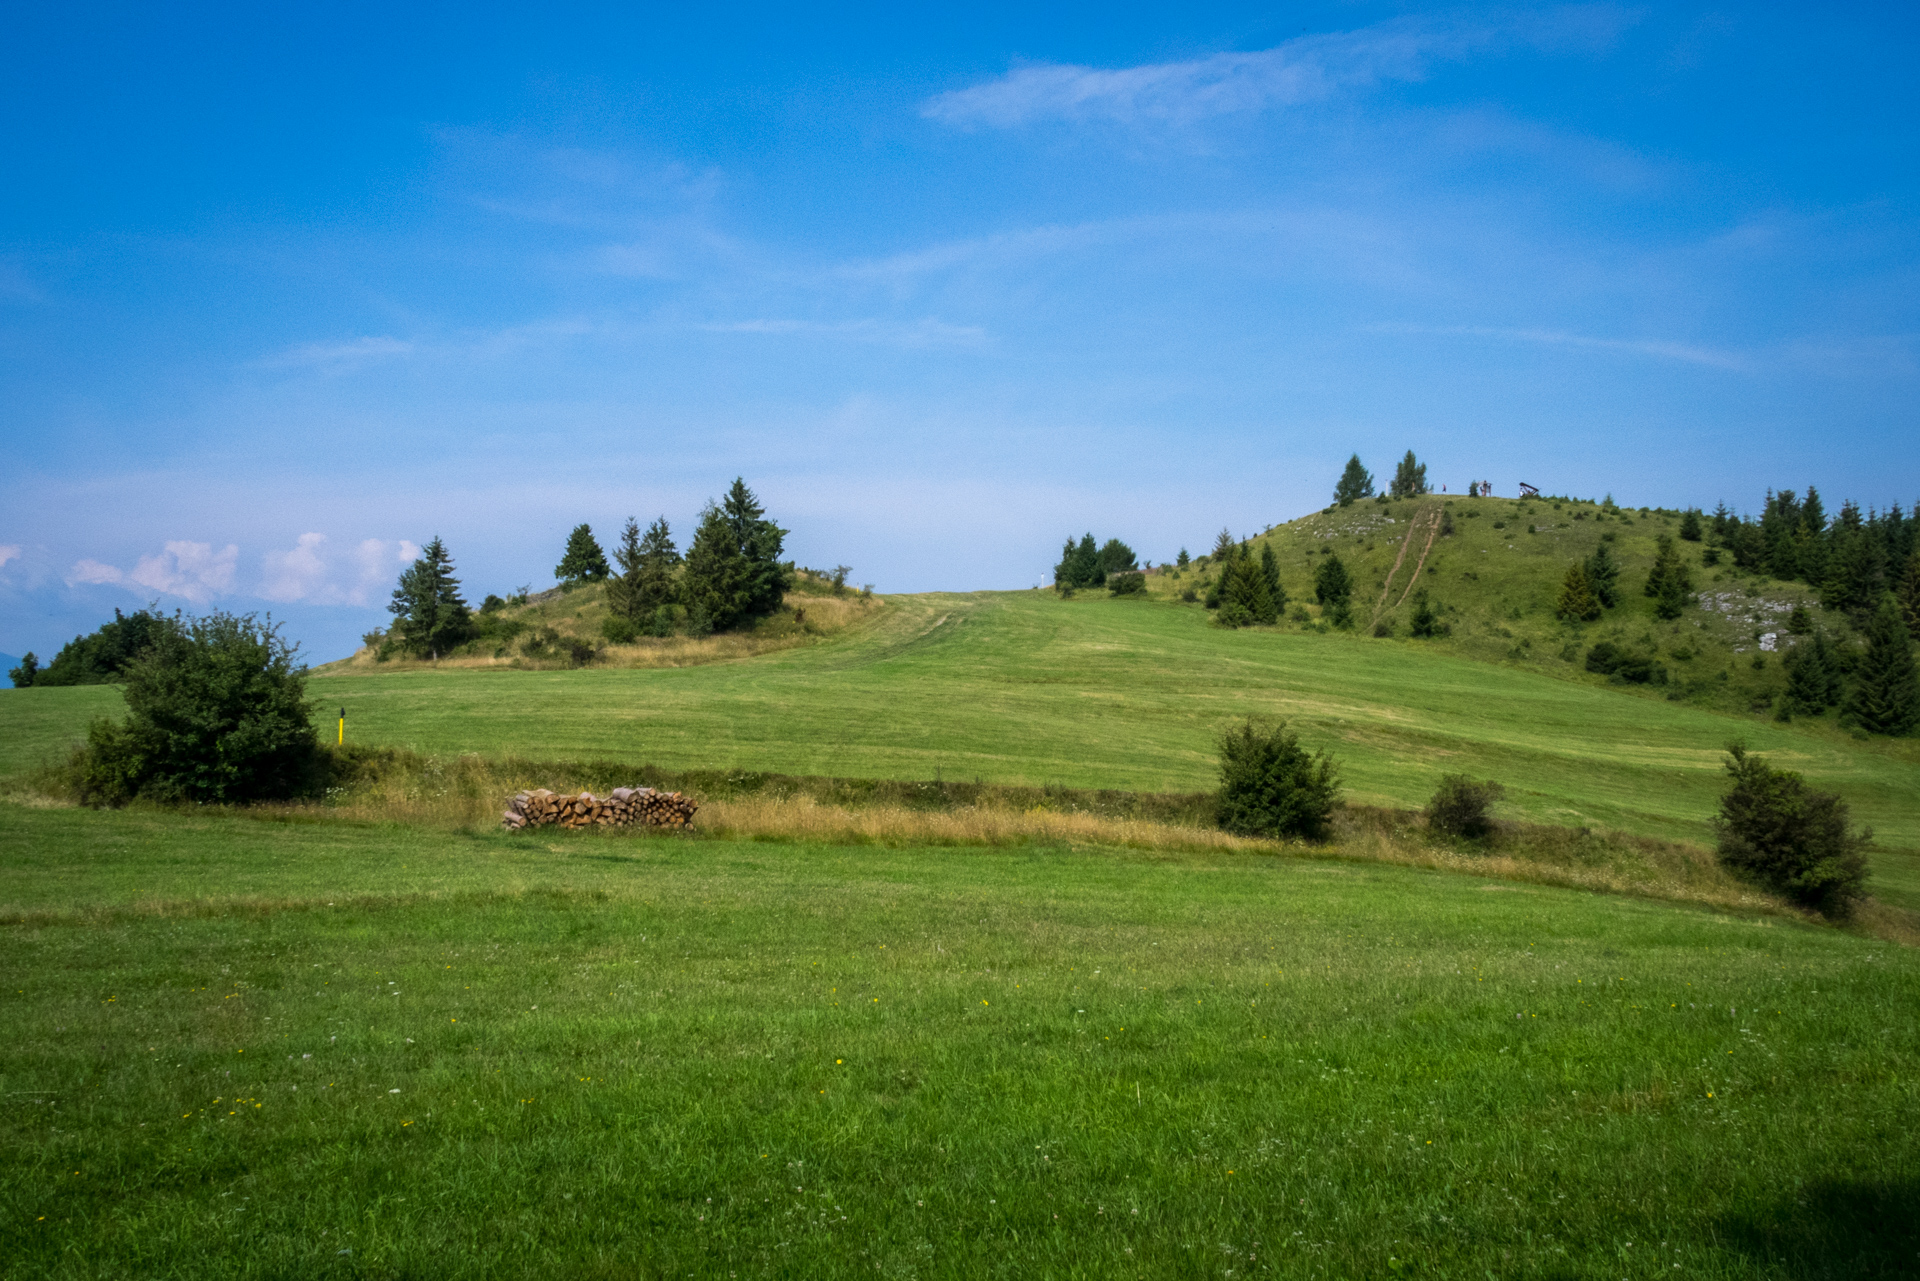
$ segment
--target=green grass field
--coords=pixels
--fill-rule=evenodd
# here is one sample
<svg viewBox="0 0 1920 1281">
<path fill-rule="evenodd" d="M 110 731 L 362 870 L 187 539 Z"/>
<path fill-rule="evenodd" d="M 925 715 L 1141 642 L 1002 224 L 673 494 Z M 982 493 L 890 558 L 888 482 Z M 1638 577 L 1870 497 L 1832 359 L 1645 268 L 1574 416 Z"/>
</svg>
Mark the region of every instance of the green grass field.
<svg viewBox="0 0 1920 1281">
<path fill-rule="evenodd" d="M 1538 821 L 1703 841 L 1722 786 L 1721 747 L 1733 737 L 1843 794 L 1880 836 L 1875 891 L 1892 902 L 1920 907 L 1920 743 L 1853 739 L 1826 725 L 1780 725 L 1431 651 L 1419 645 L 1295 631 L 1221 631 L 1198 609 L 1153 601 L 1059 598 L 1029 592 L 896 598 L 875 623 L 807 647 L 740 661 L 673 669 L 379 671 L 314 677 L 309 690 L 327 715 L 345 704 L 353 740 L 439 754 L 476 753 L 556 760 L 600 757 L 681 768 L 731 768 L 852 777 L 981 779 L 997 782 L 1198 792 L 1214 785 L 1213 735 L 1245 713 L 1288 716 L 1310 745 L 1333 751 L 1355 800 L 1420 806 L 1444 772 L 1496 778 L 1510 788 L 1509 813 Z M 116 699 L 108 690 L 81 688 L 0 692 L 0 768 L 18 770 L 69 740 Z"/>
<path fill-rule="evenodd" d="M 1001 1276 L 1896 1277 L 1920 1265 L 1912 1206 L 1920 1195 L 1920 955 L 1828 929 L 1460 876 L 1298 858 L 1140 855 L 1100 849 L 922 850 L 596 835 L 573 839 L 158 811 L 93 812 L 0 807 L 0 955 L 5 961 L 0 1247 L 8 1276 Z"/>
</svg>

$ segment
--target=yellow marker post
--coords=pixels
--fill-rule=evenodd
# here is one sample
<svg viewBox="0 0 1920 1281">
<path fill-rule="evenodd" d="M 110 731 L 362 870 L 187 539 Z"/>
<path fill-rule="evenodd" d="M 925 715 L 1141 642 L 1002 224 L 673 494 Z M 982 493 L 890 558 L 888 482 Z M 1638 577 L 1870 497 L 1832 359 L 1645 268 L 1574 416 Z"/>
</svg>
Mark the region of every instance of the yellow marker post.
<svg viewBox="0 0 1920 1281">
<path fill-rule="evenodd" d="M 341 707 L 339 717 L 339 725 L 338 742 L 340 746 L 344 745 L 345 708 Z"/>
</svg>

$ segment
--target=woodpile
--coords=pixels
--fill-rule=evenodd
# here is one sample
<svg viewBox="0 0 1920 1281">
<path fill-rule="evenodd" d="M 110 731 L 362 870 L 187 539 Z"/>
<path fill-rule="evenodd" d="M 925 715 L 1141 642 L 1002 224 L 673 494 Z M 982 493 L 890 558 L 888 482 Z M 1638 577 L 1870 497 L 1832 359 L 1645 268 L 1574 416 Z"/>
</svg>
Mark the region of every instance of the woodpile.
<svg viewBox="0 0 1920 1281">
<path fill-rule="evenodd" d="M 502 817 L 502 826 L 508 830 L 551 825 L 577 829 L 593 826 L 649 826 L 689 828 L 698 806 L 681 793 L 621 787 L 601 798 L 589 792 L 558 794 L 543 788 L 520 792 L 513 797 Z"/>
</svg>

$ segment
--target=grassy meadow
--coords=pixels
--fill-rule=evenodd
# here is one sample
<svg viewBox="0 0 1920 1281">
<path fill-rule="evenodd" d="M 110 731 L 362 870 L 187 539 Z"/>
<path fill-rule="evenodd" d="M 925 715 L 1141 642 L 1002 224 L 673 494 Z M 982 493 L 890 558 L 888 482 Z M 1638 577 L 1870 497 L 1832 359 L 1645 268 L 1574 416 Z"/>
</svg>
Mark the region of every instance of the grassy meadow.
<svg viewBox="0 0 1920 1281">
<path fill-rule="evenodd" d="M 0 824 L 0 952 L 5 958 L 0 1250 L 10 1276 L 1210 1276 L 1887 1277 L 1913 1274 L 1920 1175 L 1920 953 L 1818 926 L 1436 872 L 1227 851 L 1167 854 L 1068 844 L 963 850 L 591 834 L 573 838 L 270 814 L 8 807 Z"/>
</svg>

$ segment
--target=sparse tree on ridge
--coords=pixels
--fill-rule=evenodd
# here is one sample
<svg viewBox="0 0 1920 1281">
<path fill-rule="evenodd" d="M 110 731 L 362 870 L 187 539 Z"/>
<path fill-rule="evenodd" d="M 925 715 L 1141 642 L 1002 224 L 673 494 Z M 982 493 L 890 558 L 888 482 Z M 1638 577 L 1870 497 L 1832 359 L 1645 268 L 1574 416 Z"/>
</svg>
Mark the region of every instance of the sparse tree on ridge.
<svg viewBox="0 0 1920 1281">
<path fill-rule="evenodd" d="M 1211 554 L 1212 559 L 1221 564 L 1226 563 L 1224 559 L 1237 548 L 1238 543 L 1227 528 L 1223 527 L 1216 538 L 1216 542 Z"/>
<path fill-rule="evenodd" d="M 1176 568 L 1183 571 L 1188 568 L 1191 562 L 1191 558 L 1186 548 L 1182 546 L 1179 551 L 1175 562 Z"/>
<path fill-rule="evenodd" d="M 1138 566 L 1134 550 L 1118 538 L 1111 538 L 1101 548 L 1099 554 L 1099 563 L 1103 576 L 1138 570 Z"/>
<path fill-rule="evenodd" d="M 787 566 L 779 560 L 786 531 L 765 518 L 764 510 L 741 478 L 737 478 L 721 503 L 706 506 L 686 557 L 684 583 L 690 614 L 690 630 L 722 631 L 746 625 L 777 610 L 790 583 Z"/>
<path fill-rule="evenodd" d="M 1916 672 L 1912 641 L 1892 595 L 1884 595 L 1867 626 L 1867 650 L 1855 669 L 1853 687 L 1846 700 L 1845 711 L 1868 732 L 1900 737 L 1920 729 L 1920 672 Z"/>
<path fill-rule="evenodd" d="M 569 586 L 602 581 L 608 578 L 611 572 L 604 553 L 596 541 L 588 524 L 582 523 L 575 528 L 570 535 L 561 561 L 554 571 L 556 579 Z"/>
<path fill-rule="evenodd" d="M 460 583 L 454 576 L 454 564 L 441 539 L 436 534 L 416 561 L 401 576 L 388 608 L 396 620 L 393 630 L 403 650 L 435 659 L 471 637 L 473 629 L 470 612 L 460 593 Z"/>
<path fill-rule="evenodd" d="M 1689 508 L 1683 513 L 1678 531 L 1680 539 L 1684 541 L 1701 542 L 1703 535 L 1701 514 L 1698 508 Z"/>
<path fill-rule="evenodd" d="M 1105 584 L 1105 572 L 1102 568 L 1100 553 L 1090 531 L 1077 541 L 1069 537 L 1064 545 L 1062 559 L 1054 568 L 1055 586 L 1064 592 L 1099 587 Z"/>
<path fill-rule="evenodd" d="M 1568 621 L 1581 622 L 1594 621 L 1602 616 L 1603 606 L 1593 590 L 1585 565 L 1576 561 L 1566 572 L 1556 605 L 1557 616 Z"/>
<path fill-rule="evenodd" d="M 1397 499 L 1419 497 L 1429 492 L 1426 476 L 1426 466 L 1418 462 L 1413 451 L 1409 450 L 1398 465 L 1390 489 L 1390 496 Z"/>
<path fill-rule="evenodd" d="M 640 601 L 639 579 L 641 564 L 641 534 L 636 519 L 630 516 L 622 528 L 620 541 L 612 555 L 618 571 L 608 579 L 607 599 L 610 612 L 630 623 L 638 623 L 645 614 Z"/>
<path fill-rule="evenodd" d="M 1347 506 L 1358 499 L 1372 497 L 1374 493 L 1373 477 L 1355 453 L 1350 458 L 1337 484 L 1333 497 L 1340 506 Z"/>
</svg>

